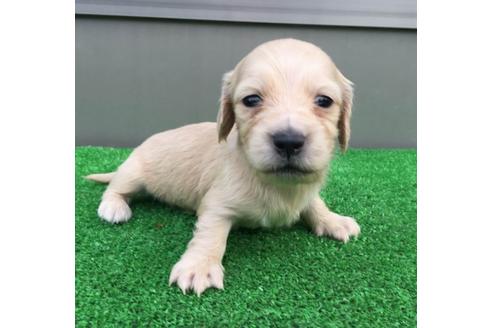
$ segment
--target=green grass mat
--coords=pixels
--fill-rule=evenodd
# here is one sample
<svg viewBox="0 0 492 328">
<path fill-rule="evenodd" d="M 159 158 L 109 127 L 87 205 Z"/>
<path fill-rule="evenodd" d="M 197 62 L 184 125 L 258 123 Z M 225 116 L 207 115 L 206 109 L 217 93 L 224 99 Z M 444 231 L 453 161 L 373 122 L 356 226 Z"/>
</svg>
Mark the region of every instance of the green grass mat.
<svg viewBox="0 0 492 328">
<path fill-rule="evenodd" d="M 329 180 L 321 195 L 333 211 L 356 218 L 361 227 L 361 237 L 346 244 L 315 236 L 301 223 L 289 229 L 269 230 L 235 230 L 230 235 L 223 263 L 226 270 L 224 291 L 209 289 L 199 298 L 191 294 L 184 296 L 176 286 L 168 287 L 168 276 L 173 265 L 179 258 L 191 237 L 195 219 L 194 215 L 149 199 L 136 200 L 132 205 L 133 217 L 127 224 L 113 225 L 98 220 L 96 211 L 105 186 L 84 180 L 83 176 L 90 173 L 112 171 L 126 159 L 131 150 L 95 147 L 78 147 L 76 151 L 76 323 L 78 327 L 314 327 L 416 327 L 416 152 L 412 150 L 350 150 L 346 155 L 337 155 L 332 163 Z"/>
</svg>

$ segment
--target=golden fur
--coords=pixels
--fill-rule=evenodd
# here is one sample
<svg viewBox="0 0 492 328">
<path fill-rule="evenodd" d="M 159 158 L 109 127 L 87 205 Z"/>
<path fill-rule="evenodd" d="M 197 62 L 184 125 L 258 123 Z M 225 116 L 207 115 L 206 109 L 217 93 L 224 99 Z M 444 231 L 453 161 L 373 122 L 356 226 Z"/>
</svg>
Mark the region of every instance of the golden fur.
<svg viewBox="0 0 492 328">
<path fill-rule="evenodd" d="M 323 51 L 310 43 L 291 39 L 281 39 L 262 44 L 241 60 L 233 70 L 224 75 L 220 107 L 216 123 L 193 124 L 154 135 L 137 148 L 115 173 L 90 175 L 89 179 L 109 183 L 98 210 L 100 218 L 114 223 L 123 222 L 131 218 L 129 202 L 132 195 L 141 190 L 145 190 L 162 201 L 196 211 L 198 218 L 194 235 L 186 251 L 172 270 L 169 281 L 178 285 L 183 291 L 192 290 L 198 294 L 210 287 L 223 288 L 223 268 L 221 263 L 229 231 L 233 226 L 264 227 L 289 226 L 301 218 L 319 235 L 326 235 L 345 242 L 361 231 L 354 219 L 331 212 L 318 194 L 324 180 L 337 136 L 342 150 L 347 149 L 350 133 L 350 121 L 352 102 L 352 86 Z M 307 174 L 275 174 L 279 161 L 271 142 L 272 133 L 283 129 L 292 129 L 302 132 L 306 139 L 301 156 L 295 158 L 295 165 L 306 170 Z M 262 95 L 261 107 L 249 108 L 242 103 L 242 98 L 252 94 Z M 319 94 L 330 96 L 334 103 L 327 109 L 317 107 L 312 100 Z"/>
</svg>

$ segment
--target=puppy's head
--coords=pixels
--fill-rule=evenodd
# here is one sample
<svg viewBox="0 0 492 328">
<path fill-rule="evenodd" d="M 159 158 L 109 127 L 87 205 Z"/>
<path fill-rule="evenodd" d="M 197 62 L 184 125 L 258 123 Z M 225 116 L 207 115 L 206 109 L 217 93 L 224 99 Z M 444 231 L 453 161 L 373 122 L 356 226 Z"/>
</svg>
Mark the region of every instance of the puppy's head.
<svg viewBox="0 0 492 328">
<path fill-rule="evenodd" d="M 218 116 L 218 125 L 219 141 L 226 139 L 235 123 L 238 130 L 238 142 L 250 164 L 261 176 L 283 180 L 287 179 L 302 182 L 310 182 L 323 176 L 335 145 L 337 136 L 342 150 L 346 150 L 350 135 L 350 121 L 352 101 L 352 83 L 341 74 L 327 54 L 317 47 L 309 43 L 291 39 L 269 41 L 259 46 L 241 60 L 234 70 L 224 75 L 220 108 Z"/>
</svg>

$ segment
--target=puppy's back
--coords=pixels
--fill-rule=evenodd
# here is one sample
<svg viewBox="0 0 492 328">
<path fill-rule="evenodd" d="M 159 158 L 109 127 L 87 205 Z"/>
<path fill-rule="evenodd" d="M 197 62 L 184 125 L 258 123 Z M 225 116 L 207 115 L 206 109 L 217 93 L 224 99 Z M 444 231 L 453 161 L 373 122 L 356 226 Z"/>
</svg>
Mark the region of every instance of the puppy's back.
<svg viewBox="0 0 492 328">
<path fill-rule="evenodd" d="M 195 211 L 202 197 L 208 190 L 217 173 L 218 164 L 221 159 L 222 146 L 218 141 L 216 123 L 206 122 L 186 126 L 156 134 L 147 139 L 144 143 L 135 150 L 135 155 L 141 164 L 143 179 L 146 190 L 156 197 L 166 202 Z"/>
</svg>

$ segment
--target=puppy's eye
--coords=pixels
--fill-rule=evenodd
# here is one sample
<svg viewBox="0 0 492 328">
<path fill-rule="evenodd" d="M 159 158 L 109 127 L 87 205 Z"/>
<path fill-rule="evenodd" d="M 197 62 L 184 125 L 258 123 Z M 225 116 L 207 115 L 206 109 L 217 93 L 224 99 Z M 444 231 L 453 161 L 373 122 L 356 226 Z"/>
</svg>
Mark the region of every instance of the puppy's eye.
<svg viewBox="0 0 492 328">
<path fill-rule="evenodd" d="M 258 106 L 261 102 L 262 100 L 260 96 L 256 95 L 249 95 L 242 99 L 242 103 L 247 107 L 254 107 Z"/>
<path fill-rule="evenodd" d="M 315 99 L 315 104 L 320 107 L 325 108 L 326 108 L 330 107 L 333 102 L 333 101 L 330 97 L 322 95 L 321 96 L 317 96 Z"/>
</svg>

